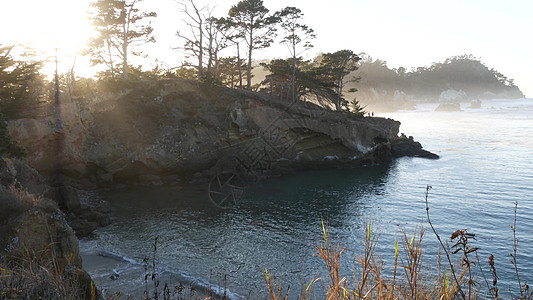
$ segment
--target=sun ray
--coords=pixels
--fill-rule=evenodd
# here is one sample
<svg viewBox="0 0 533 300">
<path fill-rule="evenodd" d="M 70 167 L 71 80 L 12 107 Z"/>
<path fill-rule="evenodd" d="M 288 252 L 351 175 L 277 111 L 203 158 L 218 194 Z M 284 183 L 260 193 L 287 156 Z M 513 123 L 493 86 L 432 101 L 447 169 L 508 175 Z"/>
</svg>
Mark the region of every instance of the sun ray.
<svg viewBox="0 0 533 300">
<path fill-rule="evenodd" d="M 6 29 L 1 42 L 5 44 L 19 44 L 33 48 L 44 55 L 41 59 L 46 58 L 52 61 L 57 48 L 60 72 L 66 72 L 72 65 L 75 58 L 85 46 L 90 37 L 95 34 L 88 16 L 89 0 L 51 0 L 47 1 L 35 0 L 19 0 L 17 1 L 9 1 L 2 4 L 3 8 L 0 14 L 2 27 Z M 56 66 L 51 63 L 45 66 L 44 73 L 50 73 Z"/>
</svg>

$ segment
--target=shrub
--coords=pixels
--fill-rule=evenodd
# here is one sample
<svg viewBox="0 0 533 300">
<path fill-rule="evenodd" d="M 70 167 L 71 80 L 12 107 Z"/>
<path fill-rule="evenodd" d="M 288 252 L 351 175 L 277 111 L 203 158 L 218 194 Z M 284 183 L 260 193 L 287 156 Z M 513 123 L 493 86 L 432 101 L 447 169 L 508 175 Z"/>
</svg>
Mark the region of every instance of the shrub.
<svg viewBox="0 0 533 300">
<path fill-rule="evenodd" d="M 8 131 L 7 124 L 3 115 L 0 113 L 0 157 L 9 156 L 18 157 L 22 157 L 26 155 L 26 150 L 23 148 L 15 144 L 10 135 Z"/>
</svg>

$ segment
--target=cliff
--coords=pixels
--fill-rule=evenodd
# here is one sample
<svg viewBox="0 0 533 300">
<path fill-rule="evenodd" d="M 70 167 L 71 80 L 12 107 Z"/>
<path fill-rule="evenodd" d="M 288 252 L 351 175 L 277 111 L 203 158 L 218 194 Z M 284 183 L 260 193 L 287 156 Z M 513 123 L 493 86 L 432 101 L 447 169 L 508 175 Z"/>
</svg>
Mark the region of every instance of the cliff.
<svg viewBox="0 0 533 300">
<path fill-rule="evenodd" d="M 97 93 L 89 97 L 62 100 L 60 105 L 47 107 L 49 113 L 35 118 L 9 121 L 10 132 L 14 140 L 27 149 L 29 164 L 43 174 L 50 176 L 57 182 L 75 182 L 79 184 L 136 183 L 163 184 L 178 180 L 205 180 L 224 172 L 233 172 L 251 180 L 300 169 L 359 166 L 391 161 L 390 142 L 397 138 L 400 122 L 379 118 L 356 118 L 351 115 L 324 110 L 310 103 L 300 102 L 288 103 L 260 94 L 203 85 L 195 81 L 177 80 L 139 82 L 120 93 Z"/>
<path fill-rule="evenodd" d="M 0 294 L 2 299 L 64 299 L 68 298 L 83 299 L 95 298 L 98 294 L 90 277 L 82 268 L 82 261 L 79 251 L 78 241 L 73 231 L 66 221 L 65 215 L 54 201 L 42 195 L 49 189 L 37 172 L 31 168 L 22 160 L 7 158 L 0 158 L 0 235 Z"/>
</svg>

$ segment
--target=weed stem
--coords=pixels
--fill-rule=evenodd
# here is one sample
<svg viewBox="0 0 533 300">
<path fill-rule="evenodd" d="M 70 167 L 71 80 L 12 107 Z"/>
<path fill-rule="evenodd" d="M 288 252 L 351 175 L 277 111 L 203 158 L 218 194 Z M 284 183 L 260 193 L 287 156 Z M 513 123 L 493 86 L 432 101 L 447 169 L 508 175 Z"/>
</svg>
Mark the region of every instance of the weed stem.
<svg viewBox="0 0 533 300">
<path fill-rule="evenodd" d="M 426 207 L 426 211 L 428 222 L 434 233 L 441 245 L 447 257 L 451 270 L 451 272 L 453 276 L 459 291 L 463 299 L 466 299 L 464 292 L 463 292 L 459 283 L 456 277 L 455 271 L 448 252 L 442 241 L 440 237 L 436 231 L 430 219 L 429 212 L 429 206 L 428 201 L 429 191 L 432 187 L 428 185 L 427 185 L 426 189 L 425 198 Z"/>
</svg>

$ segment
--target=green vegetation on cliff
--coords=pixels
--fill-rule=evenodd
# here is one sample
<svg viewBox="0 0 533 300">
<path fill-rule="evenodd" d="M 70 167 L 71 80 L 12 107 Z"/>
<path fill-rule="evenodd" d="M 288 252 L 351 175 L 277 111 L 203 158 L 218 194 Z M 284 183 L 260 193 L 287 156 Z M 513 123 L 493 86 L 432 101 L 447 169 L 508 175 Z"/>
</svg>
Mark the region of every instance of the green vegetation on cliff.
<svg viewBox="0 0 533 300">
<path fill-rule="evenodd" d="M 35 103 L 39 102 L 47 94 L 47 84 L 44 80 L 44 76 L 39 72 L 43 63 L 35 59 L 33 51 L 25 49 L 19 49 L 22 47 L 8 46 L 0 45 L 0 112 L 4 113 L 6 117 L 11 118 L 23 115 L 25 111 L 31 110 Z M 18 55 L 13 54 L 18 51 Z"/>
<path fill-rule="evenodd" d="M 12 139 L 9 133 L 7 124 L 2 113 L 0 111 L 0 157 L 8 156 L 12 156 L 17 157 L 24 156 L 26 153 L 25 149 L 17 145 Z"/>
</svg>

